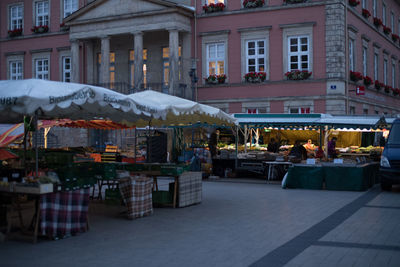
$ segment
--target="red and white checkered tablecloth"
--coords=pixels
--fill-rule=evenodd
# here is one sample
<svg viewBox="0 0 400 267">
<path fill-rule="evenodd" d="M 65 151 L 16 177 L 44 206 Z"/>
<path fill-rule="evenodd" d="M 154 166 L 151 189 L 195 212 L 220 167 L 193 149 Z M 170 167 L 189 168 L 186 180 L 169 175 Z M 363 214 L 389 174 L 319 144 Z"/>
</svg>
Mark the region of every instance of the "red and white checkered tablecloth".
<svg viewBox="0 0 400 267">
<path fill-rule="evenodd" d="M 153 179 L 149 177 L 130 177 L 130 178 L 119 179 L 119 188 L 122 196 L 127 206 L 128 210 L 127 215 L 129 219 L 132 219 L 149 215 L 153 213 L 152 196 Z"/>
<path fill-rule="evenodd" d="M 90 189 L 80 189 L 75 191 L 65 192 L 61 192 L 46 194 L 42 195 L 40 199 L 40 217 L 41 215 L 40 225 L 41 233 L 53 238 L 57 237 L 61 238 L 87 231 L 87 220 Z"/>
</svg>

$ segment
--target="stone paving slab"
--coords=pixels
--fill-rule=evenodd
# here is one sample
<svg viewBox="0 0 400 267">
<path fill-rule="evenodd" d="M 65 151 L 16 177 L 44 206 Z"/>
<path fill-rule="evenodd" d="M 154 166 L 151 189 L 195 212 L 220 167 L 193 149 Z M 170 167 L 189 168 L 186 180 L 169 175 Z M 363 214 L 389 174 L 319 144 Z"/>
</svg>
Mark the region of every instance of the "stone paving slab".
<svg viewBox="0 0 400 267">
<path fill-rule="evenodd" d="M 391 205 L 396 208 L 394 199 L 381 192 L 375 192 L 373 196 L 363 192 L 328 191 L 324 190 L 283 190 L 280 185 L 251 183 L 203 182 L 203 200 L 201 204 L 179 209 L 163 208 L 156 208 L 152 216 L 129 221 L 119 215 L 120 207 L 95 206 L 91 208 L 90 217 L 91 227 L 89 232 L 73 237 L 57 241 L 42 240 L 36 245 L 16 240 L 0 243 L 0 252 L 1 266 L 169 266 L 249 266 L 282 247 L 287 248 L 288 254 L 284 254 L 274 262 L 268 262 L 267 266 L 318 266 L 305 264 L 309 261 L 320 263 L 327 262 L 338 263 L 337 258 L 351 260 L 360 250 L 378 262 L 399 263 L 396 241 L 388 244 L 392 246 L 369 248 L 343 247 L 338 238 L 335 242 L 326 237 L 338 229 L 345 241 L 361 234 L 355 229 L 341 226 L 352 220 L 363 219 L 363 216 L 370 216 L 372 208 L 364 205 Z M 397 209 L 393 208 L 378 212 L 384 220 L 381 226 L 391 224 L 388 213 L 397 214 Z M 333 216 L 348 206 L 362 205 L 347 216 Z M 374 197 L 365 204 L 362 200 L 366 195 Z M 356 251 L 349 257 L 344 251 Z M 375 224 L 376 229 L 380 229 L 378 220 Z M 394 196 L 400 197 L 397 191 Z M 292 240 L 298 242 L 293 245 Z"/>
</svg>

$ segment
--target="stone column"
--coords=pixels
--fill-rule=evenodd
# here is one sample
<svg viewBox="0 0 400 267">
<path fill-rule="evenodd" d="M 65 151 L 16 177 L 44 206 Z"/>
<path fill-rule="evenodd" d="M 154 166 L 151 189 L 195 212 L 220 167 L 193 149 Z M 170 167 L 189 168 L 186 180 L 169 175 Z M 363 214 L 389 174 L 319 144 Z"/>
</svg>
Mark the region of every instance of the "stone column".
<svg viewBox="0 0 400 267">
<path fill-rule="evenodd" d="M 79 41 L 76 39 L 72 39 L 70 40 L 71 44 L 71 55 L 72 53 L 71 62 L 72 60 L 71 65 L 72 68 L 71 73 L 71 82 L 78 83 L 80 82 L 79 75 L 80 69 L 79 71 L 80 60 Z"/>
<path fill-rule="evenodd" d="M 190 73 L 193 63 L 192 65 L 191 48 L 191 40 L 192 36 L 191 33 L 184 33 L 182 37 L 183 38 L 182 43 L 182 57 L 181 62 L 182 60 L 181 78 L 181 82 L 185 84 L 186 85 L 186 89 L 183 95 L 183 97 L 187 98 L 188 99 L 192 99 L 192 83 L 191 78 L 189 75 L 189 71 Z"/>
<path fill-rule="evenodd" d="M 101 38 L 101 59 L 100 74 L 99 81 L 101 85 L 106 87 L 109 85 L 110 79 L 109 81 L 110 76 L 109 72 L 110 54 L 110 39 L 109 35 Z"/>
<path fill-rule="evenodd" d="M 169 94 L 171 95 L 175 95 L 177 91 L 179 84 L 179 51 L 179 33 L 177 29 L 170 29 L 169 32 Z"/>
<path fill-rule="evenodd" d="M 143 83 L 143 33 L 141 32 L 135 32 L 133 33 L 134 37 L 134 86 L 136 90 L 140 88 Z"/>
<path fill-rule="evenodd" d="M 87 64 L 86 69 L 87 79 L 86 83 L 89 84 L 93 84 L 95 83 L 94 74 L 95 65 L 94 54 L 93 42 L 92 41 L 88 41 L 86 42 Z"/>
</svg>

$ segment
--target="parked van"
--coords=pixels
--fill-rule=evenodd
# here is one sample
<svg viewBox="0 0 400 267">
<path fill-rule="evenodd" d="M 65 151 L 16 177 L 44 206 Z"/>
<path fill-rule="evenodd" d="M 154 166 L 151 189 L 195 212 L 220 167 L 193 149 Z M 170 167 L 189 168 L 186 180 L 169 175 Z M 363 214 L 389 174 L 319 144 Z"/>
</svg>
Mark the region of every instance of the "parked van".
<svg viewBox="0 0 400 267">
<path fill-rule="evenodd" d="M 380 176 L 381 186 L 382 190 L 391 190 L 392 184 L 400 184 L 400 119 L 396 119 L 393 123 L 386 143 L 381 157 L 380 166 Z"/>
</svg>

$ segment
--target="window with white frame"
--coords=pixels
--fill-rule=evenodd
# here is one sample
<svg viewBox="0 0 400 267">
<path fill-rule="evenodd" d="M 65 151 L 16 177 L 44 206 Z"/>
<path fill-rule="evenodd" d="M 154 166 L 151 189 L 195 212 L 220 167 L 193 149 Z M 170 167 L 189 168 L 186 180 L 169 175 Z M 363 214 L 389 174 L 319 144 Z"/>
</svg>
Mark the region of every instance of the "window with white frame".
<svg viewBox="0 0 400 267">
<path fill-rule="evenodd" d="M 396 61 L 392 60 L 392 70 L 391 75 L 392 73 L 391 77 L 392 75 L 391 79 L 392 77 L 392 87 L 395 88 L 396 86 L 396 67 L 395 62 Z"/>
<path fill-rule="evenodd" d="M 79 4 L 78 0 L 64 0 L 64 18 L 68 16 L 77 10 L 78 10 L 78 4 Z"/>
<path fill-rule="evenodd" d="M 349 39 L 349 70 L 351 71 L 355 71 L 355 55 L 354 51 L 355 45 L 355 41 L 353 39 Z"/>
<path fill-rule="evenodd" d="M 35 12 L 36 20 L 35 22 L 36 26 L 40 26 L 49 25 L 49 2 L 47 1 L 39 1 L 35 3 Z"/>
<path fill-rule="evenodd" d="M 309 60 L 310 56 L 309 45 L 309 37 L 307 36 L 290 36 L 288 39 L 288 71 L 299 70 L 309 70 L 310 68 L 310 64 Z"/>
<path fill-rule="evenodd" d="M 386 6 L 383 2 L 382 7 L 382 21 L 383 25 L 387 26 L 386 21 L 387 23 L 386 14 Z"/>
<path fill-rule="evenodd" d="M 373 0 L 373 17 L 377 17 L 377 0 Z"/>
<path fill-rule="evenodd" d="M 166 87 L 170 86 L 169 85 L 169 62 L 169 47 L 163 47 L 162 51 L 163 65 L 163 72 L 162 70 L 163 78 L 163 85 Z M 179 67 L 179 72 L 178 74 L 180 80 L 181 76 L 181 52 L 182 50 L 180 45 L 178 48 L 178 55 L 179 59 L 178 63 Z"/>
<path fill-rule="evenodd" d="M 367 9 L 367 0 L 362 0 L 362 7 L 363 9 Z"/>
<path fill-rule="evenodd" d="M 294 114 L 306 114 L 311 113 L 311 108 L 309 107 L 290 107 L 289 109 L 289 113 Z"/>
<path fill-rule="evenodd" d="M 23 78 L 23 64 L 22 60 L 11 60 L 13 61 L 9 61 L 9 79 L 12 80 L 22 80 Z"/>
<path fill-rule="evenodd" d="M 49 60 L 44 58 L 40 59 L 36 59 L 35 62 L 35 78 L 38 79 L 48 80 L 49 78 Z"/>
<path fill-rule="evenodd" d="M 388 81 L 388 60 L 386 59 L 384 59 L 383 70 L 384 80 L 384 84 L 387 85 Z"/>
<path fill-rule="evenodd" d="M 395 30 L 394 32 L 395 29 L 395 17 L 393 12 L 391 12 L 391 29 L 394 34 Z"/>
<path fill-rule="evenodd" d="M 69 56 L 66 56 L 62 57 L 62 81 L 65 82 L 71 82 L 71 68 L 72 64 L 71 63 L 71 57 Z"/>
<path fill-rule="evenodd" d="M 400 18 L 398 21 L 398 35 L 400 35 Z"/>
<path fill-rule="evenodd" d="M 135 58 L 134 54 L 134 50 L 130 50 L 129 53 L 129 60 L 130 78 L 130 84 L 132 88 L 135 86 L 134 81 L 134 72 L 135 67 L 134 62 Z M 143 82 L 145 87 L 146 87 L 147 81 L 147 49 L 143 49 Z"/>
<path fill-rule="evenodd" d="M 363 70 L 363 76 L 367 76 L 368 73 L 367 72 L 368 61 L 367 63 L 368 52 L 367 47 L 363 46 L 362 50 L 362 54 Z"/>
<path fill-rule="evenodd" d="M 266 50 L 265 46 L 266 44 L 265 40 L 248 40 L 250 41 L 246 41 L 246 72 L 265 72 L 266 56 Z"/>
<path fill-rule="evenodd" d="M 207 74 L 210 75 L 218 75 L 225 74 L 225 44 L 223 43 L 209 43 L 211 44 L 207 44 L 206 49 L 207 56 L 206 60 Z"/>
<path fill-rule="evenodd" d="M 247 107 L 246 110 L 247 110 L 246 113 L 250 114 L 254 114 L 267 113 L 267 108 L 265 107 Z"/>
<path fill-rule="evenodd" d="M 23 28 L 23 5 L 14 5 L 9 7 L 9 28 L 10 30 L 21 29 Z"/>
<path fill-rule="evenodd" d="M 378 69 L 379 63 L 379 58 L 378 53 L 374 53 L 374 80 L 378 80 L 379 78 L 379 67 Z"/>
<path fill-rule="evenodd" d="M 226 1 L 224 0 L 206 0 L 206 4 L 208 5 L 211 4 L 224 3 L 224 5 Z"/>
</svg>

